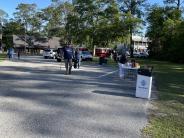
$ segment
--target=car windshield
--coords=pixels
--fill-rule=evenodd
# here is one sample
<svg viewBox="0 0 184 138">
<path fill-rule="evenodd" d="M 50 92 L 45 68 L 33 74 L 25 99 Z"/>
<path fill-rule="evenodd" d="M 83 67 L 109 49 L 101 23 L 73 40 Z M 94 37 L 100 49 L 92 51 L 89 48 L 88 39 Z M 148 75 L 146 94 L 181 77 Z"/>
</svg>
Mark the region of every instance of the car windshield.
<svg viewBox="0 0 184 138">
<path fill-rule="evenodd" d="M 82 51 L 82 54 L 89 55 L 90 55 L 90 52 L 88 51 Z"/>
</svg>

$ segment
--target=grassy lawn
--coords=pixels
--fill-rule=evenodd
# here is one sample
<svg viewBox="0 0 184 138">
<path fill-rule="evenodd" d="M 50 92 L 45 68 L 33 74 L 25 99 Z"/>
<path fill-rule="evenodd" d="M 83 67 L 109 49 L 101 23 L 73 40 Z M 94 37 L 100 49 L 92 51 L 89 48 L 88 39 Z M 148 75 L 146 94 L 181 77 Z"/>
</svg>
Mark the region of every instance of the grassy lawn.
<svg viewBox="0 0 184 138">
<path fill-rule="evenodd" d="M 156 82 L 159 93 L 159 99 L 153 102 L 154 107 L 157 107 L 150 111 L 150 124 L 144 129 L 144 133 L 147 137 L 150 136 L 156 138 L 184 138 L 184 64 L 177 64 L 166 62 L 157 61 L 149 60 L 140 60 L 138 61 L 142 64 L 141 65 L 145 64 L 154 66 L 154 75 L 156 78 Z"/>
<path fill-rule="evenodd" d="M 1 54 L 0 52 L 0 63 L 2 61 L 6 58 L 6 54 Z"/>
</svg>

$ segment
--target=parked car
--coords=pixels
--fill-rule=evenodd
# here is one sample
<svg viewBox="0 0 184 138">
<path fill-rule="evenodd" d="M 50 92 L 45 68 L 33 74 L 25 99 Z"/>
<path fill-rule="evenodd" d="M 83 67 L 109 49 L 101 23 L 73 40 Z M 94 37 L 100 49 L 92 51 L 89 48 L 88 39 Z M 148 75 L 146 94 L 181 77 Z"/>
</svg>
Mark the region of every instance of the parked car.
<svg viewBox="0 0 184 138">
<path fill-rule="evenodd" d="M 135 52 L 133 53 L 134 57 L 141 58 L 146 58 L 150 55 L 146 52 Z"/>
<path fill-rule="evenodd" d="M 92 61 L 93 59 L 93 58 L 92 54 L 88 51 L 81 51 L 80 54 L 82 62 L 84 60 L 88 60 Z"/>
<path fill-rule="evenodd" d="M 140 57 L 140 52 L 133 52 L 133 56 L 136 58 Z"/>
<path fill-rule="evenodd" d="M 140 58 L 146 58 L 150 55 L 146 52 L 141 52 L 139 55 Z"/>
<path fill-rule="evenodd" d="M 51 58 L 55 59 L 56 55 L 56 51 L 52 49 L 45 49 L 43 52 L 43 56 L 45 59 L 50 58 Z"/>
<path fill-rule="evenodd" d="M 95 56 L 102 57 L 102 56 L 106 57 L 110 57 L 111 54 L 113 50 L 110 48 L 95 48 Z"/>
</svg>

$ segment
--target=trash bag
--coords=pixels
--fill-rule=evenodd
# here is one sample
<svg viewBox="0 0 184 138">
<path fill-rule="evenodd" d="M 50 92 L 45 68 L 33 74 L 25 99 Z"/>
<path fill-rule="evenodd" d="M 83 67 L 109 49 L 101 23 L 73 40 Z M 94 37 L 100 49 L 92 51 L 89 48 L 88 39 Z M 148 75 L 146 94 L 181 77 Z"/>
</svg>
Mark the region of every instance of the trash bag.
<svg viewBox="0 0 184 138">
<path fill-rule="evenodd" d="M 147 66 L 139 69 L 138 70 L 138 74 L 141 75 L 151 77 L 152 75 L 153 67 Z"/>
</svg>

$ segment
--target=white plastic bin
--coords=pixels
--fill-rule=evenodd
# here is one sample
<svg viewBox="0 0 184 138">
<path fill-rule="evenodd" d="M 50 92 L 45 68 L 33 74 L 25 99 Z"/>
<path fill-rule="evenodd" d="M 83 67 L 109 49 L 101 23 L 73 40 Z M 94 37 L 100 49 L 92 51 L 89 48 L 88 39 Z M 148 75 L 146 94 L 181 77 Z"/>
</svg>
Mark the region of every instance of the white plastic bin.
<svg viewBox="0 0 184 138">
<path fill-rule="evenodd" d="M 150 76 L 138 75 L 137 77 L 136 92 L 136 97 L 150 99 L 151 95 L 152 81 L 152 76 Z"/>
</svg>

